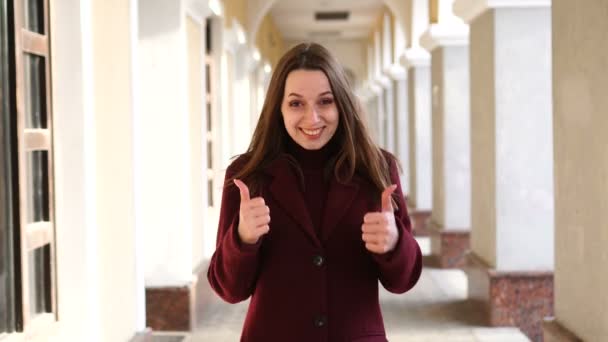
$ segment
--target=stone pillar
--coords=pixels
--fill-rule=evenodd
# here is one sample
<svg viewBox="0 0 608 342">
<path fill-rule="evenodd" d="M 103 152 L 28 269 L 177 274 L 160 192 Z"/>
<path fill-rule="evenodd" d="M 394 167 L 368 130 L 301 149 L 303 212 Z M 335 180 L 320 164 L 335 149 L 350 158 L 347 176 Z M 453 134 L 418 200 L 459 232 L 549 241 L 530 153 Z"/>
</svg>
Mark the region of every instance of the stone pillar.
<svg viewBox="0 0 608 342">
<path fill-rule="evenodd" d="M 384 148 L 389 152 L 394 153 L 394 94 L 393 83 L 388 76 L 382 75 L 378 80 L 378 86 L 382 88 L 382 92 L 379 98 L 383 112 L 381 124 L 383 136 L 381 143 Z"/>
<path fill-rule="evenodd" d="M 57 252 L 57 287 L 59 323 L 50 332 L 54 341 L 125 341 L 145 328 L 142 240 L 143 236 L 134 219 L 133 115 L 136 104 L 133 60 L 135 56 L 137 10 L 135 1 L 85 1 L 70 0 L 53 3 L 50 7 L 52 68 L 55 170 L 54 186 Z"/>
<path fill-rule="evenodd" d="M 431 236 L 431 253 L 441 268 L 464 267 L 465 253 L 469 248 L 471 199 L 470 140 L 470 104 L 468 26 L 463 23 L 443 23 L 433 24 L 421 38 L 421 43 L 431 54 L 432 113 L 433 185 L 433 208 L 430 226 Z"/>
<path fill-rule="evenodd" d="M 393 133 L 395 141 L 395 149 L 394 151 L 402 166 L 401 181 L 401 185 L 406 198 L 410 192 L 411 187 L 409 178 L 410 172 L 409 160 L 408 139 L 409 134 L 408 125 L 407 74 L 405 69 L 400 64 L 396 64 L 391 67 L 390 74 L 393 81 L 394 97 L 394 129 Z"/>
<path fill-rule="evenodd" d="M 405 56 L 405 62 L 407 66 L 409 118 L 410 172 L 411 190 L 409 194 L 410 215 L 413 221 L 414 235 L 428 235 L 428 223 L 431 214 L 432 200 L 431 116 L 430 59 L 428 53 L 419 47 L 407 50 Z"/>
<path fill-rule="evenodd" d="M 553 63 L 553 111 L 555 147 L 555 247 L 555 319 L 548 320 L 544 328 L 545 341 L 608 341 L 608 298 L 605 294 L 608 283 L 608 273 L 605 268 L 608 263 L 608 231 L 606 225 L 608 221 L 608 199 L 606 195 L 606 176 L 608 172 L 607 136 L 608 80 L 605 73 L 608 68 L 607 22 L 608 2 L 601 0 L 586 1 L 584 5 L 565 0 L 552 0 L 553 43 L 552 49 Z"/>
<path fill-rule="evenodd" d="M 140 88 L 140 114 L 135 118 L 136 184 L 138 195 L 136 199 L 137 221 L 145 232 L 146 325 L 155 330 L 188 331 L 192 329 L 193 303 L 198 283 L 206 281 L 203 259 L 205 216 L 208 210 L 203 197 L 207 165 L 202 151 L 207 129 L 203 124 L 204 64 L 204 19 L 211 11 L 203 12 L 192 1 L 187 5 L 184 1 L 168 2 L 160 0 L 139 1 L 139 42 L 138 77 Z"/>
<path fill-rule="evenodd" d="M 554 219 L 553 196 L 553 161 L 551 67 L 551 23 L 549 2 L 536 1 L 523 5 L 521 1 L 503 1 L 488 9 L 486 1 L 457 0 L 454 4 L 455 13 L 470 23 L 471 136 L 472 222 L 470 262 L 467 267 L 469 282 L 469 296 L 485 304 L 489 314 L 489 323 L 493 326 L 516 325 L 534 341 L 542 339 L 541 318 L 553 313 L 553 239 Z"/>
<path fill-rule="evenodd" d="M 383 96 L 384 90 L 382 86 L 376 82 L 372 86 L 372 91 L 374 95 L 372 102 L 373 106 L 372 111 L 370 118 L 373 122 L 373 126 L 375 127 L 376 135 L 376 142 L 380 147 L 385 148 L 384 143 L 385 139 L 384 124 L 385 117 L 384 110 L 384 105 Z"/>
<path fill-rule="evenodd" d="M 137 18 L 135 2 L 114 0 L 106 1 L 90 1 L 88 10 L 91 32 L 83 42 L 86 56 L 85 112 L 90 115 L 85 120 L 85 126 L 93 125 L 91 148 L 88 162 L 95 167 L 86 171 L 94 174 L 92 178 L 90 204 L 85 210 L 93 217 L 96 234 L 90 237 L 96 242 L 87 255 L 98 260 L 88 271 L 97 273 L 97 283 L 93 285 L 97 290 L 99 331 L 90 332 L 89 336 L 95 341 L 123 341 L 131 338 L 143 323 L 143 276 L 142 265 L 144 257 L 141 246 L 143 235 L 136 221 L 135 193 L 137 189 L 134 175 L 136 171 L 135 159 L 134 118 L 137 114 L 139 103 L 138 99 L 135 61 L 137 57 L 135 22 Z M 111 24 L 107 18 L 112 18 Z"/>
</svg>

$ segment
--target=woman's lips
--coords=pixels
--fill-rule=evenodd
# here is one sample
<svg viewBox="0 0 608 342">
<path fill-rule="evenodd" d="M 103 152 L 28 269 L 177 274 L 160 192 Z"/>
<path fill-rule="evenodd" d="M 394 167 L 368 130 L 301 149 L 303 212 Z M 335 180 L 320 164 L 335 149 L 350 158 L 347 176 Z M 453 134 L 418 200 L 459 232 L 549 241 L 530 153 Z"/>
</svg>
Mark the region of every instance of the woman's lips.
<svg viewBox="0 0 608 342">
<path fill-rule="evenodd" d="M 307 137 L 311 139 L 315 139 L 319 137 L 320 137 L 321 134 L 324 128 L 325 127 L 319 127 L 321 128 L 312 129 L 308 129 L 300 128 L 300 129 L 304 134 Z"/>
</svg>

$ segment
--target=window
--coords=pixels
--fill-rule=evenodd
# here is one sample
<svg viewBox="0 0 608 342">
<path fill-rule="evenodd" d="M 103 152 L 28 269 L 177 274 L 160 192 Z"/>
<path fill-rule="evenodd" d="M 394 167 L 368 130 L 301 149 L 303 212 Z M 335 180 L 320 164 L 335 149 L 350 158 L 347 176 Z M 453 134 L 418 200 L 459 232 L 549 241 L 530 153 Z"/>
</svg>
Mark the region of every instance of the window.
<svg viewBox="0 0 608 342">
<path fill-rule="evenodd" d="M 56 319 L 55 264 L 53 178 L 52 119 L 50 88 L 50 44 L 48 34 L 48 0 L 24 0 L 6 1 L 0 0 L 2 8 L 0 22 L 2 64 L 0 74 L 2 78 L 2 111 L 0 135 L 0 253 L 2 257 L 0 264 L 0 334 L 23 331 L 32 332 L 43 329 Z"/>
<path fill-rule="evenodd" d="M 206 102 L 206 124 L 207 130 L 206 134 L 207 162 L 207 207 L 214 207 L 214 187 L 218 185 L 215 183 L 214 162 L 215 152 L 214 137 L 214 130 L 212 125 L 216 122 L 212 119 L 214 116 L 214 100 L 215 88 L 213 85 L 213 76 L 215 71 L 212 46 L 212 28 L 213 22 L 211 18 L 207 18 L 206 23 L 205 35 L 206 45 L 205 70 L 205 78 L 206 92 L 205 96 Z"/>
</svg>

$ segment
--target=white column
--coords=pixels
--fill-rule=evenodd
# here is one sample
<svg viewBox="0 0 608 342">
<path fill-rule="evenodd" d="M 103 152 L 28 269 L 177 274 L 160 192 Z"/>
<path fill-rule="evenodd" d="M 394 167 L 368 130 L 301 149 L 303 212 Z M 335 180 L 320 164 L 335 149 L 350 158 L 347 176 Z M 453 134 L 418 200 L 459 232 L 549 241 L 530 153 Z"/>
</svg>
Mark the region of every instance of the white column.
<svg viewBox="0 0 608 342">
<path fill-rule="evenodd" d="M 228 153 L 223 155 L 223 162 L 226 167 L 232 157 L 245 152 L 251 137 L 249 123 L 249 98 L 248 69 L 250 61 L 250 56 L 247 49 L 245 32 L 238 20 L 234 18 L 231 21 L 231 27 L 224 31 L 223 43 L 225 51 L 225 62 L 222 66 L 223 79 L 226 81 L 223 85 L 224 89 L 223 98 L 225 106 L 222 112 L 223 117 L 230 123 L 223 128 L 225 134 L 224 139 L 225 146 L 229 146 Z"/>
<path fill-rule="evenodd" d="M 557 322 L 585 341 L 608 341 L 608 296 L 604 295 L 608 282 L 608 274 L 605 270 L 608 263 L 608 203 L 606 177 L 608 173 L 608 133 L 607 97 L 608 81 L 606 75 L 608 56 L 608 47 L 606 43 L 608 2 L 601 0 L 588 0 L 583 7 L 580 3 L 565 0 L 552 0 L 553 45 L 553 100 L 555 176 L 555 314 Z"/>
<path fill-rule="evenodd" d="M 477 11 L 475 6 L 486 1 L 457 0 L 454 5 L 456 13 L 470 22 L 471 101 L 472 169 L 472 250 L 492 267 L 500 271 L 550 271 L 554 266 L 553 249 L 554 210 L 553 199 L 553 160 L 551 66 L 551 14 L 549 1 L 530 2 L 528 8 L 519 1 L 502 1 L 498 7 Z"/>
<path fill-rule="evenodd" d="M 139 64 L 140 98 L 145 99 L 141 104 L 141 113 L 136 121 L 137 137 L 137 153 L 138 223 L 145 229 L 146 287 L 181 286 L 191 283 L 193 266 L 192 196 L 191 189 L 192 170 L 190 130 L 191 126 L 188 104 L 188 55 L 184 5 L 179 2 L 154 1 L 140 1 Z M 204 177 L 203 165 L 198 176 Z M 202 141 L 202 126 L 198 130 Z"/>
<path fill-rule="evenodd" d="M 90 171 L 94 172 L 91 200 L 95 202 L 89 208 L 93 213 L 97 244 L 97 264 L 91 270 L 98 275 L 99 331 L 87 337 L 101 341 L 125 341 L 132 337 L 140 324 L 138 302 L 143 293 L 142 282 L 138 279 L 140 258 L 138 245 L 141 238 L 136 229 L 135 187 L 135 164 L 134 119 L 139 108 L 137 83 L 134 62 L 136 18 L 134 2 L 118 0 L 94 0 L 90 4 L 91 35 L 85 38 L 90 39 L 90 60 L 86 62 L 92 72 L 85 107 L 90 106 L 93 139 L 90 160 L 95 166 Z"/>
<path fill-rule="evenodd" d="M 419 39 L 424 32 L 428 29 L 429 23 L 429 0 L 410 0 L 412 5 L 411 10 L 411 14 L 410 18 L 411 24 L 411 30 L 410 34 L 411 40 L 409 47 L 419 47 Z"/>
<path fill-rule="evenodd" d="M 394 115 L 394 106 L 393 85 L 391 79 L 383 74 L 381 74 L 376 80 L 378 96 L 377 105 L 379 116 L 379 120 L 380 138 L 379 142 L 382 147 L 391 152 L 394 152 L 394 133 L 393 129 Z"/>
<path fill-rule="evenodd" d="M 470 231 L 471 192 L 470 143 L 470 100 L 468 27 L 460 20 L 453 20 L 444 12 L 437 24 L 433 24 L 423 35 L 420 40 L 421 45 L 431 53 L 432 113 L 433 185 L 433 203 L 432 220 L 442 230 Z"/>
<path fill-rule="evenodd" d="M 385 122 L 386 118 L 385 109 L 384 93 L 384 89 L 381 84 L 377 82 L 377 83 L 372 86 L 372 90 L 375 96 L 374 101 L 375 106 L 373 107 L 374 112 L 372 115 L 375 125 L 377 133 L 377 144 L 383 148 L 386 148 L 385 143 L 385 138 L 386 134 L 385 129 Z"/>
<path fill-rule="evenodd" d="M 407 196 L 410 192 L 410 171 L 408 143 L 409 136 L 408 121 L 408 102 L 407 79 L 407 72 L 401 65 L 397 64 L 392 66 L 390 74 L 394 82 L 394 113 L 395 117 L 394 122 L 394 138 L 395 149 L 394 151 L 402 166 L 401 181 L 402 188 Z"/>
<path fill-rule="evenodd" d="M 410 204 L 418 210 L 430 210 L 432 206 L 432 188 L 431 111 L 430 58 L 427 52 L 419 48 L 413 48 L 406 51 L 405 62 L 407 66 L 409 118 L 410 164 L 410 179 L 411 183 Z"/>
<path fill-rule="evenodd" d="M 393 42 L 391 30 L 392 22 L 390 14 L 386 11 L 383 16 L 382 33 L 382 58 L 381 73 L 378 77 L 379 82 L 384 91 L 382 100 L 384 103 L 384 109 L 385 111 L 383 125 L 384 137 L 383 144 L 388 151 L 393 153 L 395 152 L 394 129 L 394 86 L 390 76 L 390 70 L 392 63 L 392 44 Z"/>
<path fill-rule="evenodd" d="M 190 157 L 190 185 L 189 189 L 191 198 L 190 207 L 192 234 L 191 238 L 192 252 L 192 263 L 193 271 L 200 267 L 204 258 L 205 220 L 208 216 L 207 207 L 207 184 L 206 180 L 207 162 L 207 145 L 206 136 L 207 132 L 205 96 L 206 92 L 205 71 L 205 16 L 188 8 L 185 22 L 186 28 L 187 50 L 187 66 L 189 131 Z"/>
<path fill-rule="evenodd" d="M 51 50 L 53 92 L 52 97 L 53 105 L 55 181 L 54 185 L 55 199 L 56 237 L 58 248 L 56 252 L 57 270 L 58 313 L 62 327 L 57 340 L 69 341 L 90 340 L 94 342 L 101 342 L 99 282 L 98 266 L 99 262 L 99 243 L 95 212 L 95 135 L 93 99 L 92 40 L 91 3 L 78 0 L 65 0 L 50 7 L 51 30 L 53 34 Z"/>
</svg>

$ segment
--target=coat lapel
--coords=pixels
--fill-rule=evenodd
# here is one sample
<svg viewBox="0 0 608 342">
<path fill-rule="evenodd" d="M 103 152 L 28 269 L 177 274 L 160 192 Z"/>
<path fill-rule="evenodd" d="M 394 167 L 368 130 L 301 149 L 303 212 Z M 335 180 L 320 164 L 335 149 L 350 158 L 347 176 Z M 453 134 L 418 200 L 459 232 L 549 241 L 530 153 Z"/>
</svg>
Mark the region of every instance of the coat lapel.
<svg viewBox="0 0 608 342">
<path fill-rule="evenodd" d="M 317 247 L 321 246 L 320 242 L 316 234 L 309 214 L 305 203 L 300 191 L 297 189 L 300 182 L 296 176 L 293 167 L 285 157 L 280 157 L 275 160 L 266 168 L 266 172 L 272 176 L 269 187 L 270 193 L 276 202 L 297 224 Z"/>
<path fill-rule="evenodd" d="M 331 233 L 342 218 L 346 214 L 357 194 L 359 190 L 359 182 L 355 175 L 349 184 L 340 184 L 335 177 L 331 178 L 328 195 L 326 200 L 323 220 L 321 229 L 322 235 L 322 241 L 327 241 Z"/>
</svg>

